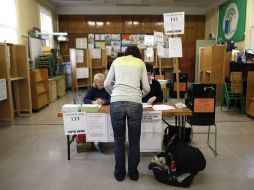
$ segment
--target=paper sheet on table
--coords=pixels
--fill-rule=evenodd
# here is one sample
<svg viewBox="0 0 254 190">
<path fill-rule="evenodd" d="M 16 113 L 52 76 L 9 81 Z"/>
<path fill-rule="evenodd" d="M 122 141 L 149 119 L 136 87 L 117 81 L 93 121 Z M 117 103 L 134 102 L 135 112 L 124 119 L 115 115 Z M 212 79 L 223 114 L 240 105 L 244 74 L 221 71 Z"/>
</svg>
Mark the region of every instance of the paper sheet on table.
<svg viewBox="0 0 254 190">
<path fill-rule="evenodd" d="M 103 113 L 87 113 L 87 132 L 86 134 L 87 142 L 97 142 L 95 141 L 102 142 L 107 142 L 107 114 Z"/>
<path fill-rule="evenodd" d="M 172 110 L 176 109 L 172 106 L 166 105 L 154 105 L 153 108 L 155 111 L 159 111 L 168 110 Z"/>
<path fill-rule="evenodd" d="M 147 103 L 142 103 L 143 108 L 147 108 L 152 107 L 152 105 Z"/>
</svg>

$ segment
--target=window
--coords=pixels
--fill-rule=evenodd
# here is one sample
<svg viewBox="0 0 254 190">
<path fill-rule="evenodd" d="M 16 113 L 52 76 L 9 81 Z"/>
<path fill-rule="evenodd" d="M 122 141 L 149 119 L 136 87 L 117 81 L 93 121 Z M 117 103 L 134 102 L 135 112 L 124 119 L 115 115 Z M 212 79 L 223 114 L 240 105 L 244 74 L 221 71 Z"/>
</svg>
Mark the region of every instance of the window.
<svg viewBox="0 0 254 190">
<path fill-rule="evenodd" d="M 18 43 L 17 26 L 17 21 L 16 4 L 16 0 L 7 0 L 9 1 L 4 0 L 0 0 L 0 42 L 17 43 Z"/>
<path fill-rule="evenodd" d="M 53 32 L 52 15 L 50 11 L 47 9 L 43 7 L 40 7 L 40 16 L 41 32 L 44 33 L 53 33 Z M 44 35 L 43 38 L 46 42 L 46 46 L 52 48 L 53 48 L 53 36 L 51 35 Z"/>
</svg>

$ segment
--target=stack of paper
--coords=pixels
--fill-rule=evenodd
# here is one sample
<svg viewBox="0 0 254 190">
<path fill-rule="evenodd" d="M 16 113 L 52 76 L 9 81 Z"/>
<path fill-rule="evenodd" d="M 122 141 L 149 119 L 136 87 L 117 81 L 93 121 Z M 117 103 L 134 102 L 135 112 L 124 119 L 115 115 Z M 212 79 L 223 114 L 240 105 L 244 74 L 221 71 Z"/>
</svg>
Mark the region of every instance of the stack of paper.
<svg viewBox="0 0 254 190">
<path fill-rule="evenodd" d="M 83 104 L 81 107 L 81 111 L 84 112 L 92 113 L 97 112 L 98 112 L 99 108 L 100 110 L 101 105 L 95 104 Z"/>
<path fill-rule="evenodd" d="M 66 105 L 62 106 L 62 112 L 78 112 L 81 106 L 80 104 L 64 104 Z"/>
<path fill-rule="evenodd" d="M 167 110 L 171 110 L 176 109 L 172 106 L 166 105 L 154 105 L 153 108 L 155 111 L 160 111 Z"/>
</svg>

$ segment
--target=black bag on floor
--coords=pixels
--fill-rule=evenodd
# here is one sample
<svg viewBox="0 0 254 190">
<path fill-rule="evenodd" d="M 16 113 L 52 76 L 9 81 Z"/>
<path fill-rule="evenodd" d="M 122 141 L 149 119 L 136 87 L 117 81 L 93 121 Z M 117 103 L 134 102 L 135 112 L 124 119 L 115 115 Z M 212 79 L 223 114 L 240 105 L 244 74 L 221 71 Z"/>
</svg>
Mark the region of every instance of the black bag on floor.
<svg viewBox="0 0 254 190">
<path fill-rule="evenodd" d="M 149 170 L 152 170 L 155 178 L 160 182 L 168 185 L 180 187 L 189 187 L 191 184 L 195 176 L 194 174 L 188 173 L 182 173 L 177 170 L 177 168 L 173 173 L 170 169 L 170 165 L 168 168 L 168 166 L 170 162 L 164 152 L 160 152 L 162 153 L 157 154 L 154 158 L 149 165 Z"/>
<path fill-rule="evenodd" d="M 174 158 L 177 168 L 178 171 L 184 173 L 190 173 L 195 174 L 205 169 L 206 165 L 206 160 L 202 152 L 197 148 L 184 143 L 179 140 L 177 136 L 174 136 L 167 145 L 165 154 L 172 154 Z"/>
</svg>

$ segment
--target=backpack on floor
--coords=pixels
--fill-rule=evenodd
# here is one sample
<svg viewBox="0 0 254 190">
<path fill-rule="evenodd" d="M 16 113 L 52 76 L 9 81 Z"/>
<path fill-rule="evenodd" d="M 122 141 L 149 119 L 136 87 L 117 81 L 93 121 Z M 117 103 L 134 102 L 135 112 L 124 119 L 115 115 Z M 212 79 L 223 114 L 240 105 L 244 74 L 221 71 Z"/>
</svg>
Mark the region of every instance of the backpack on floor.
<svg viewBox="0 0 254 190">
<path fill-rule="evenodd" d="M 149 170 L 152 170 L 155 178 L 160 182 L 169 185 L 179 187 L 189 187 L 191 184 L 195 176 L 194 174 L 190 173 L 183 173 L 178 171 L 176 166 L 176 168 L 174 169 L 170 166 L 173 161 L 174 160 L 169 160 L 164 152 L 161 152 L 155 156 L 149 165 Z"/>
<path fill-rule="evenodd" d="M 182 187 L 189 187 L 191 184 L 196 174 L 200 171 L 204 170 L 206 165 L 206 161 L 204 156 L 201 151 L 197 148 L 191 146 L 180 141 L 177 135 L 175 135 L 170 139 L 168 140 L 165 152 L 161 152 L 154 157 L 151 161 L 148 168 L 153 171 L 154 176 L 159 182 L 173 186 Z"/>
</svg>

